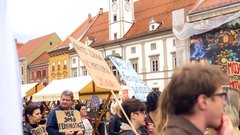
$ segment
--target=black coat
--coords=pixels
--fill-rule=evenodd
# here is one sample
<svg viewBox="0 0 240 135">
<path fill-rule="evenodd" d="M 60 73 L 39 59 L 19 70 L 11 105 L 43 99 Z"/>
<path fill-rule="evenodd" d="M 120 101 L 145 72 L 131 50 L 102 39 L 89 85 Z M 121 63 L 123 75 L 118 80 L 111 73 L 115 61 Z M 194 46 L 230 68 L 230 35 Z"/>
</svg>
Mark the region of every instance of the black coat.
<svg viewBox="0 0 240 135">
<path fill-rule="evenodd" d="M 37 127 L 37 124 L 33 125 L 31 125 L 31 124 L 27 122 L 23 127 L 23 135 L 32 135 L 31 130 L 32 129 Z"/>
<path fill-rule="evenodd" d="M 120 130 L 120 125 L 121 127 L 122 122 L 121 118 L 117 115 L 113 115 L 113 116 L 110 121 L 109 124 L 109 135 L 118 135 Z"/>
</svg>

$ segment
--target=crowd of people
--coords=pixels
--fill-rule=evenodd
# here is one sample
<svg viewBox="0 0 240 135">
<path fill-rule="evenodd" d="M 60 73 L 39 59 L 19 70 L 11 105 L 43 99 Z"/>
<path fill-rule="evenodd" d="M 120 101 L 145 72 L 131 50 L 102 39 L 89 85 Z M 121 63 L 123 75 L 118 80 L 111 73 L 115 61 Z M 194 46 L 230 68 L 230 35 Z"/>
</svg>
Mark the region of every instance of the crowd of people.
<svg viewBox="0 0 240 135">
<path fill-rule="evenodd" d="M 230 117 L 235 117 L 239 121 L 239 114 L 236 116 L 231 116 L 226 111 L 228 91 L 225 90 L 223 86 L 227 85 L 229 81 L 229 77 L 224 73 L 215 65 L 195 63 L 191 63 L 175 70 L 169 82 L 162 92 L 156 90 L 149 93 L 145 102 L 135 98 L 131 98 L 123 101 L 117 101 L 112 104 L 112 115 L 109 124 L 109 128 L 106 134 L 113 135 L 236 135 L 233 133 L 239 133 L 239 128 L 234 127 Z M 60 100 L 59 105 L 48 113 L 47 121 L 45 125 L 48 135 L 91 135 L 95 133 L 93 123 L 87 112 L 86 104 L 80 103 L 73 106 L 74 101 L 72 91 L 67 90 L 62 93 Z M 83 130 L 69 130 L 65 132 L 60 132 L 59 128 L 58 119 L 56 112 L 61 111 L 68 111 L 70 110 L 76 110 L 80 112 L 81 122 L 83 126 Z M 40 107 L 34 103 L 30 103 L 25 109 L 24 113 L 25 119 L 25 123 L 23 129 L 25 135 L 32 135 L 32 130 L 44 124 L 42 121 L 42 113 Z"/>
</svg>

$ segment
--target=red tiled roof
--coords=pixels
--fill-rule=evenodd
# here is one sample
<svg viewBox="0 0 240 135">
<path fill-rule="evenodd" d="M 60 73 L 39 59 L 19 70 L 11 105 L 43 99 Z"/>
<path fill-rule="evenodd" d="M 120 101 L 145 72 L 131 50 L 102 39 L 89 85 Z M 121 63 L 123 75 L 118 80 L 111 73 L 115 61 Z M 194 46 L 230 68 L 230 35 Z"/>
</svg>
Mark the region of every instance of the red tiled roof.
<svg viewBox="0 0 240 135">
<path fill-rule="evenodd" d="M 42 54 L 31 63 L 30 65 L 39 64 L 48 62 L 50 60 L 48 60 L 50 56 L 49 56 L 47 52 L 45 52 Z"/>
<path fill-rule="evenodd" d="M 19 43 L 17 42 L 16 44 L 17 50 L 24 45 L 23 43 Z"/>
<path fill-rule="evenodd" d="M 81 42 L 85 42 L 86 38 L 89 37 L 94 38 L 95 40 L 94 44 L 99 44 L 106 43 L 108 41 L 109 31 L 108 16 L 108 12 L 103 12 L 105 13 L 100 14 L 95 22 L 87 32 L 81 40 Z"/>
<path fill-rule="evenodd" d="M 197 8 L 193 10 L 190 14 L 201 12 L 217 8 L 223 7 L 229 5 L 236 4 L 234 3 L 239 3 L 240 1 L 240 0 L 205 0 L 204 2 L 200 4 Z"/>
<path fill-rule="evenodd" d="M 47 40 L 53 35 L 57 33 L 52 33 L 48 35 L 47 35 L 34 39 L 33 39 L 29 41 L 24 45 L 18 49 L 18 54 L 19 58 L 27 57 L 28 56 L 35 50 L 39 47 Z"/>
<path fill-rule="evenodd" d="M 135 37 L 136 37 L 150 33 L 162 31 L 173 28 L 172 27 L 172 11 L 185 7 L 186 11 L 189 11 L 193 6 L 196 0 L 177 0 L 179 1 L 173 0 L 139 0 L 134 3 L 135 21 L 131 28 L 130 29 L 125 35 L 122 39 L 129 39 Z M 85 42 L 85 41 L 88 36 L 95 37 L 95 41 L 91 44 L 92 47 L 102 45 L 106 43 L 113 42 L 115 41 L 109 41 L 109 31 L 108 12 L 104 12 L 106 13 L 101 14 L 94 23 L 84 36 L 81 41 L 81 42 Z M 163 21 L 163 23 L 157 30 L 150 32 L 149 31 L 149 23 L 152 16 L 156 21 L 160 22 Z"/>
<path fill-rule="evenodd" d="M 91 17 L 89 16 L 77 29 L 70 34 L 70 36 L 76 39 L 77 39 L 84 34 L 84 33 L 92 23 L 94 19 L 94 17 Z M 53 49 L 48 52 L 50 52 L 61 48 L 68 45 L 70 42 L 69 38 L 67 37 L 62 43 L 58 45 Z"/>
</svg>

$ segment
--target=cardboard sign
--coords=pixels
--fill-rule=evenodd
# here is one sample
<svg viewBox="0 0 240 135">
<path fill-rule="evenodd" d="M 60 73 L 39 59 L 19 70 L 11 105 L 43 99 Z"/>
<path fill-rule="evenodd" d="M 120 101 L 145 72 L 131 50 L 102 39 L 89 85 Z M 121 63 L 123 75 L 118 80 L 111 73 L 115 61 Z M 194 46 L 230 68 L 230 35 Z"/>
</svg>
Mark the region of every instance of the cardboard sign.
<svg viewBox="0 0 240 135">
<path fill-rule="evenodd" d="M 230 79 L 230 84 L 229 82 L 230 87 L 231 87 L 235 88 L 240 89 L 240 62 L 228 62 L 227 64 L 227 68 Z"/>
<path fill-rule="evenodd" d="M 139 99 L 143 101 L 146 101 L 146 98 L 150 90 L 147 86 L 139 76 L 138 74 L 133 68 L 129 62 L 125 61 L 115 57 L 110 57 L 110 59 L 115 66 L 118 70 L 121 76 L 128 86 L 132 93 L 135 97 L 135 98 Z"/>
<path fill-rule="evenodd" d="M 59 129 L 59 132 L 74 131 L 79 131 L 84 130 L 84 127 L 81 121 L 80 112 L 76 110 L 69 110 L 65 111 L 56 111 L 56 115 Z"/>
<path fill-rule="evenodd" d="M 108 65 L 102 56 L 102 54 L 98 51 L 74 39 L 70 37 L 69 36 L 70 42 L 71 40 L 73 46 L 79 55 L 82 61 L 88 72 L 92 78 L 96 86 L 107 89 L 112 90 L 121 90 L 121 88 L 117 80 L 114 76 Z"/>
<path fill-rule="evenodd" d="M 31 129 L 31 131 L 30 131 L 32 135 L 48 135 L 48 134 L 45 127 L 43 126 L 39 126 L 39 127 Z"/>
</svg>

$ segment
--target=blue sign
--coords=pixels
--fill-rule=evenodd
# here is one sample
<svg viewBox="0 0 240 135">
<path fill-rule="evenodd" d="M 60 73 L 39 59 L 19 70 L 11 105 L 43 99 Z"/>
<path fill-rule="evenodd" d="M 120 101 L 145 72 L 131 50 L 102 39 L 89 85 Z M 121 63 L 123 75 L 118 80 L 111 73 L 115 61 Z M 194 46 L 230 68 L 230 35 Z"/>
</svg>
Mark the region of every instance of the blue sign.
<svg viewBox="0 0 240 135">
<path fill-rule="evenodd" d="M 118 70 L 121 76 L 126 83 L 129 87 L 130 90 L 134 96 L 136 98 L 143 101 L 146 101 L 146 98 L 150 90 L 147 86 L 139 76 L 138 74 L 133 68 L 130 63 L 121 59 L 114 57 L 110 57 L 110 59 Z"/>
</svg>

